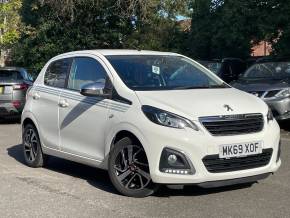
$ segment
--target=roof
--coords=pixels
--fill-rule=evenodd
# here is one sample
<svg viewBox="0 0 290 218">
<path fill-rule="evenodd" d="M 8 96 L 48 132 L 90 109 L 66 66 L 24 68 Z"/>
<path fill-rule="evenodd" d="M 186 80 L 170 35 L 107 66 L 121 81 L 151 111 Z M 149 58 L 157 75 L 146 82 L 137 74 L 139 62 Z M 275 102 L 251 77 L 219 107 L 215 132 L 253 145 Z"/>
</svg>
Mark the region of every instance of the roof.
<svg viewBox="0 0 290 218">
<path fill-rule="evenodd" d="M 115 55 L 177 55 L 179 54 L 168 52 L 151 51 L 147 50 L 135 50 L 117 49 L 102 49 L 98 50 L 88 50 L 76 51 L 65 53 L 58 56 L 80 54 L 100 54 L 104 56 Z"/>
<path fill-rule="evenodd" d="M 272 57 L 271 56 L 267 57 L 260 58 L 255 62 L 258 63 L 273 62 L 288 62 L 290 61 L 290 57 Z"/>
</svg>

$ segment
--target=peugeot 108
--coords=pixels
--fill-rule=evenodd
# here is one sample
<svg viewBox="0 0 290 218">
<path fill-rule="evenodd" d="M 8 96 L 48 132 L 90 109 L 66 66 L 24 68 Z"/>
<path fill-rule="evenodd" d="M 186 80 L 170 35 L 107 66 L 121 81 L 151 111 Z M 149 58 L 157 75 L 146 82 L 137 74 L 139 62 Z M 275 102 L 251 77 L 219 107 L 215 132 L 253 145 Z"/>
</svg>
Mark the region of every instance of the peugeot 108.
<svg viewBox="0 0 290 218">
<path fill-rule="evenodd" d="M 277 170 L 281 164 L 280 155 L 280 129 L 267 105 L 260 99 L 253 95 L 232 88 L 200 64 L 182 55 L 162 52 L 125 50 L 96 50 L 72 52 L 53 57 L 44 67 L 27 95 L 27 101 L 22 116 L 23 138 L 23 150 L 26 163 L 31 167 L 40 167 L 44 165 L 47 157 L 51 155 L 107 170 L 113 185 L 122 194 L 135 197 L 143 197 L 152 194 L 160 184 L 182 185 L 193 184 L 203 187 L 217 187 L 242 183 L 253 183 L 266 177 Z"/>
</svg>

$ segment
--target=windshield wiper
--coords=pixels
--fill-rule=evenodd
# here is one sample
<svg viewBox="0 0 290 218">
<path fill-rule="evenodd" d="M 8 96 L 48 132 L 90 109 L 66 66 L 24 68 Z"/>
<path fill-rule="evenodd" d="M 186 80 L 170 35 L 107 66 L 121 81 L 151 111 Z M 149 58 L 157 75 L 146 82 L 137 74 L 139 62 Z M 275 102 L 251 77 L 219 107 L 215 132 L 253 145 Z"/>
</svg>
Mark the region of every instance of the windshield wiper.
<svg viewBox="0 0 290 218">
<path fill-rule="evenodd" d="M 182 87 L 178 87 L 172 88 L 175 90 L 190 89 L 206 89 L 211 87 L 208 86 L 180 86 Z"/>
<path fill-rule="evenodd" d="M 172 88 L 177 90 L 182 89 L 203 89 L 218 88 L 229 88 L 229 86 L 225 83 L 223 83 L 219 85 L 202 86 L 183 86 L 174 88 Z"/>
</svg>

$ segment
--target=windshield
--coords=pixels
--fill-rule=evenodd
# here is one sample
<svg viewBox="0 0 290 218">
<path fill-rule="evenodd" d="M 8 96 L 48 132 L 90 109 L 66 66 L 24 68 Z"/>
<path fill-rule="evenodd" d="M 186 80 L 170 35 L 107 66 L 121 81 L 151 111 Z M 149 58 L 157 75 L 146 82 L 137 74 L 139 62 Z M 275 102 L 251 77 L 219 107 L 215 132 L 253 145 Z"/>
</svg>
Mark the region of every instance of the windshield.
<svg viewBox="0 0 290 218">
<path fill-rule="evenodd" d="M 264 63 L 259 63 L 254 65 L 247 70 L 243 76 L 243 78 L 254 78 L 252 79 L 259 78 L 265 78 L 278 79 L 290 77 L 290 62 L 266 62 Z"/>
<path fill-rule="evenodd" d="M 19 80 L 23 79 L 20 72 L 16 71 L 4 70 L 0 70 L 0 81 L 3 80 L 1 81 L 6 80 Z"/>
<path fill-rule="evenodd" d="M 179 56 L 146 55 L 124 55 L 116 56 L 107 56 L 107 58 L 123 81 L 128 87 L 134 90 L 160 90 L 183 89 L 212 88 L 223 88 L 228 87 L 224 82 L 216 78 L 209 72 L 203 69 L 189 59 Z"/>
</svg>

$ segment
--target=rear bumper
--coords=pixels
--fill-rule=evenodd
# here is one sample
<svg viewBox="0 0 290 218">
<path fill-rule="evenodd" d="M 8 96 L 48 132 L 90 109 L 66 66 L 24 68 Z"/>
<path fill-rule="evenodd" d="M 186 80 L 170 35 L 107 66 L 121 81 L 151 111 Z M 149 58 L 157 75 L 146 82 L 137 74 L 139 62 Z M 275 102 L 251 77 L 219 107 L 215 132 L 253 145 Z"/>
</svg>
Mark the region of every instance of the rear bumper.
<svg viewBox="0 0 290 218">
<path fill-rule="evenodd" d="M 23 101 L 19 101 L 17 105 L 14 105 L 12 101 L 11 102 L 1 103 L 0 104 L 0 117 L 19 117 L 21 114 L 25 103 Z"/>
</svg>

